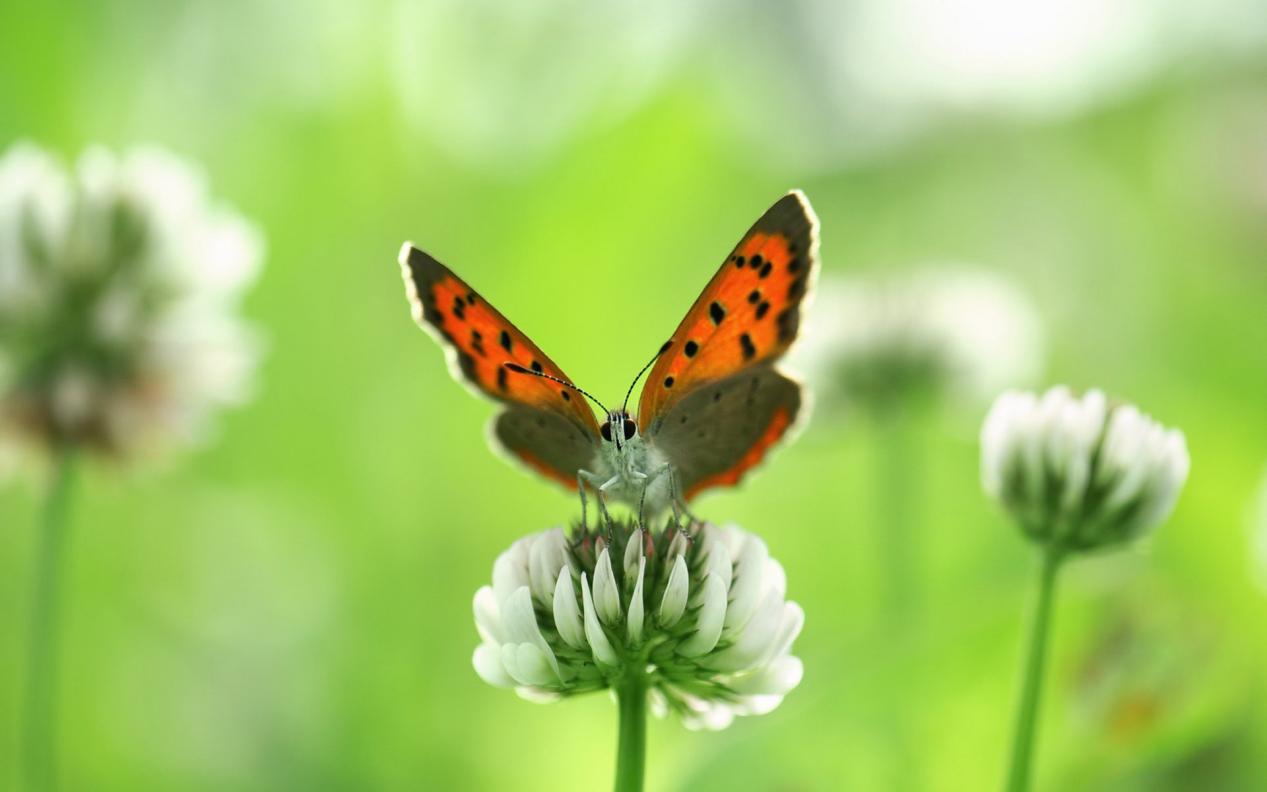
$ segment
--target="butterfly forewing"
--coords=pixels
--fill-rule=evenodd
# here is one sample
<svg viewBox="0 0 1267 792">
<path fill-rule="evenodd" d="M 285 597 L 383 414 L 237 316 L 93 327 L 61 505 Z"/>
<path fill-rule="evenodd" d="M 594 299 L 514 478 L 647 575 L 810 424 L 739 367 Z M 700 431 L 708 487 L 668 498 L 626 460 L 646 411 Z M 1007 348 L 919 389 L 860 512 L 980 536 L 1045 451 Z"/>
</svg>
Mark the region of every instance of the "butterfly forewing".
<svg viewBox="0 0 1267 792">
<path fill-rule="evenodd" d="M 787 351 L 799 329 L 801 304 L 814 278 L 817 265 L 817 221 L 805 197 L 795 190 L 778 201 L 757 221 L 730 254 L 675 331 L 666 350 L 647 379 L 640 399 L 639 416 L 642 426 L 648 426 L 696 388 L 725 378 L 749 367 L 775 361 Z"/>
<path fill-rule="evenodd" d="M 588 463 L 598 442 L 598 427 L 592 411 L 581 395 L 560 383 L 507 369 L 507 362 L 572 383 L 565 373 L 494 307 L 433 257 L 407 243 L 402 249 L 399 262 L 416 322 L 433 333 L 446 348 L 454 376 L 491 398 L 511 407 L 497 418 L 493 433 L 509 450 L 529 466 L 573 487 L 577 469 Z"/>
</svg>

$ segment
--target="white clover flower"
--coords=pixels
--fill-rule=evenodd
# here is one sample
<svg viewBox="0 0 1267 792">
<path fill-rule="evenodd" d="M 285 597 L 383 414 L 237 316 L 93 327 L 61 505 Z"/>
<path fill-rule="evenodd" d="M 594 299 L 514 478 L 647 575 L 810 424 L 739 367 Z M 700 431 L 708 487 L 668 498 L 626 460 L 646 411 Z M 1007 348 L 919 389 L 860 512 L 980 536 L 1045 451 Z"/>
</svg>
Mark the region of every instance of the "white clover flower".
<svg viewBox="0 0 1267 792">
<path fill-rule="evenodd" d="M 1085 550 L 1132 540 L 1162 522 L 1172 511 L 1189 471 L 1189 456 L 1182 432 L 1165 428 L 1130 405 L 1109 406 L 1102 392 L 1093 389 L 1078 400 L 1064 387 L 1054 387 L 1042 395 L 1010 391 L 997 398 L 983 425 L 981 436 L 981 473 L 984 491 L 1003 504 L 1030 538 L 1043 544 L 1071 550 Z"/>
<path fill-rule="evenodd" d="M 164 443 L 197 441 L 215 409 L 245 400 L 258 355 L 255 337 L 236 315 L 241 292 L 255 277 L 261 257 L 260 235 L 235 213 L 210 202 L 203 177 L 193 167 L 158 149 L 139 149 L 118 157 L 102 148 L 89 148 L 69 173 L 53 156 L 29 144 L 16 144 L 0 160 L 0 446 L 70 444 L 121 457 Z"/>
<path fill-rule="evenodd" d="M 1041 330 L 1034 310 L 1027 299 L 1007 281 L 987 273 L 959 269 L 923 271 L 895 278 L 823 278 L 818 285 L 802 340 L 794 350 L 794 367 L 805 372 L 823 403 L 840 399 L 878 412 L 897 408 L 913 399 L 942 396 L 984 402 L 1004 388 L 1032 381 L 1041 369 Z"/>
<path fill-rule="evenodd" d="M 474 599 L 475 621 L 482 640 L 472 657 L 475 670 L 489 684 L 515 688 L 528 699 L 545 700 L 612 687 L 631 674 L 643 674 L 654 712 L 662 715 L 673 709 L 690 728 L 724 729 L 736 716 L 772 711 L 801 679 L 802 663 L 789 652 L 804 622 L 801 607 L 785 600 L 786 576 L 761 539 L 734 526 L 699 525 L 692 541 L 674 528 L 657 534 L 618 524 L 609 533 L 578 530 L 569 538 L 561 528 L 533 534 L 516 541 L 494 564 L 492 585 L 480 588 Z"/>
</svg>

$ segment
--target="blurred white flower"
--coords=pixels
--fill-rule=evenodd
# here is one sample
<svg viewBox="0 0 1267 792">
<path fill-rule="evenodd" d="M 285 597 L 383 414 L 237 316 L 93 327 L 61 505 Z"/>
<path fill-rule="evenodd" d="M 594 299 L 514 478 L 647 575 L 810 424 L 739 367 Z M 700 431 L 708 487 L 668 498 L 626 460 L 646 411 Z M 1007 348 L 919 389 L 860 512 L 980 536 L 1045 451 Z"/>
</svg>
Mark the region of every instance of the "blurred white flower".
<svg viewBox="0 0 1267 792">
<path fill-rule="evenodd" d="M 492 585 L 479 589 L 474 600 L 475 621 L 482 640 L 472 659 L 477 673 L 490 684 L 516 688 L 528 699 L 545 700 L 609 687 L 633 672 L 645 674 L 653 711 L 661 715 L 673 709 L 689 728 L 724 729 L 736 715 L 761 714 L 774 709 L 801 680 L 802 664 L 789 651 L 804 622 L 801 607 L 785 600 L 786 578 L 760 538 L 733 526 L 701 524 L 691 542 L 676 528 L 655 534 L 617 524 L 609 534 L 578 530 L 569 539 L 561 528 L 530 535 L 515 542 L 494 564 Z"/>
<path fill-rule="evenodd" d="M 1064 387 L 1054 387 L 1042 395 L 1009 391 L 998 398 L 987 416 L 981 432 L 981 473 L 984 490 L 1010 512 L 1026 535 L 1043 545 L 1078 551 L 1122 543 L 1138 537 L 1169 517 L 1188 475 L 1190 460 L 1182 432 L 1165 428 L 1130 404 L 1110 406 L 1101 392 L 1094 389 L 1078 400 Z"/>
<path fill-rule="evenodd" d="M 158 149 L 138 149 L 119 157 L 101 148 L 89 148 L 70 173 L 51 155 L 29 144 L 16 144 L 0 160 L 0 446 L 71 444 L 122 457 L 160 445 L 200 440 L 215 409 L 245 400 L 258 355 L 255 337 L 236 315 L 240 294 L 256 276 L 261 254 L 260 235 L 235 213 L 210 202 L 202 174 L 184 162 Z"/>
<path fill-rule="evenodd" d="M 1041 331 L 1035 311 L 1024 295 L 1006 281 L 987 273 L 958 269 L 931 269 L 895 278 L 827 277 L 820 279 L 801 339 L 793 352 L 793 367 L 804 372 L 822 404 L 841 399 L 879 412 L 901 407 L 911 398 L 948 396 L 974 402 L 985 402 L 1006 387 L 1025 384 L 1038 376 L 1042 363 Z"/>
</svg>

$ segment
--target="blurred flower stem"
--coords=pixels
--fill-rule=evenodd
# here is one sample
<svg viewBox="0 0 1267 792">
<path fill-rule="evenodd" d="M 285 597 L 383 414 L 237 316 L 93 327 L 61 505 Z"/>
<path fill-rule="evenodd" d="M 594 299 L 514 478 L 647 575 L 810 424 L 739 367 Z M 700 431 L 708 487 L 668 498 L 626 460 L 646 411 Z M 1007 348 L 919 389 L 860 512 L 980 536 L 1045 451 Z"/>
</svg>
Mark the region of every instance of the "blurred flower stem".
<svg viewBox="0 0 1267 792">
<path fill-rule="evenodd" d="M 43 792 L 56 788 L 57 696 L 57 650 L 60 609 L 60 580 L 67 541 L 69 504 L 75 465 L 74 452 L 64 445 L 58 450 L 54 459 L 52 477 L 40 514 L 37 557 L 32 588 L 24 738 L 25 779 L 29 792 Z"/>
<path fill-rule="evenodd" d="M 917 445 L 915 424 L 922 416 L 914 409 L 900 409 L 878 415 L 874 423 L 874 452 L 877 561 L 883 578 L 880 617 L 885 628 L 906 624 L 918 606 L 917 541 L 919 499 L 923 496 L 922 479 L 924 471 Z"/>
<path fill-rule="evenodd" d="M 875 411 L 871 426 L 874 475 L 874 536 L 877 569 L 880 575 L 878 626 L 881 635 L 897 637 L 906 652 L 906 642 L 918 633 L 914 627 L 920 608 L 919 580 L 920 500 L 924 494 L 923 477 L 925 473 L 919 446 L 919 429 L 926 414 L 913 400 L 899 402 L 890 409 Z M 892 771 L 888 787 L 894 790 L 919 789 L 916 752 L 899 701 L 893 701 L 878 725 L 891 750 Z"/>
<path fill-rule="evenodd" d="M 641 792 L 644 786 L 646 737 L 646 719 L 647 691 L 645 681 L 642 674 L 631 669 L 626 679 L 617 689 L 619 713 L 619 728 L 615 788 L 616 792 Z"/>
<path fill-rule="evenodd" d="M 1044 549 L 1038 589 L 1034 602 L 1017 714 L 1007 786 L 1008 792 L 1023 792 L 1030 788 L 1031 762 L 1038 718 L 1056 580 L 1064 554 L 1058 545 L 1054 544 Z"/>
</svg>

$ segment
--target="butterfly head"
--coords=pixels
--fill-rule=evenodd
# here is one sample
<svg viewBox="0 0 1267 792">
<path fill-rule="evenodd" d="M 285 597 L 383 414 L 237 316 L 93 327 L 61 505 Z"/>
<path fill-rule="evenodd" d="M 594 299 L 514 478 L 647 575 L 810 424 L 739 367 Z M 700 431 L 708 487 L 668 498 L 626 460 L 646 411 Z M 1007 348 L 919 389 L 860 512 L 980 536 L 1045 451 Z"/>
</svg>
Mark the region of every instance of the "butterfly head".
<svg viewBox="0 0 1267 792">
<path fill-rule="evenodd" d="M 600 434 L 604 442 L 611 443 L 619 450 L 623 448 L 624 444 L 637 436 L 637 426 L 635 420 L 624 408 L 608 412 L 607 416 L 600 428 Z"/>
</svg>

